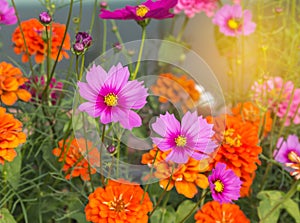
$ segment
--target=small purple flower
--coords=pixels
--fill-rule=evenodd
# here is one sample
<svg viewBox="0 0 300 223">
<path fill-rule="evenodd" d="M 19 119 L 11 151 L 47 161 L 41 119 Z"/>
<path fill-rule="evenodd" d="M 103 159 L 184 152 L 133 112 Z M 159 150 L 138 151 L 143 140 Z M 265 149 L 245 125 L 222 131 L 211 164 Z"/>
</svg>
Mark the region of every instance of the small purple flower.
<svg viewBox="0 0 300 223">
<path fill-rule="evenodd" d="M 147 1 L 137 6 L 125 6 L 127 7 L 121 9 L 117 9 L 114 11 L 110 11 L 102 8 L 100 12 L 100 18 L 105 19 L 132 20 L 140 21 L 144 20 L 148 18 L 159 19 L 163 19 L 170 18 L 174 17 L 174 14 L 170 13 L 170 9 L 174 7 L 177 3 L 178 0 L 156 0 L 158 1 L 147 0 Z"/>
<path fill-rule="evenodd" d="M 9 4 L 5 1 L 7 0 L 0 0 L 0 24 L 11 25 L 17 23 L 17 17 L 15 15 L 15 11 L 13 7 L 9 7 Z M 1 30 L 1 26 L 0 28 Z"/>
<path fill-rule="evenodd" d="M 117 151 L 115 146 L 111 145 L 110 144 L 107 148 L 108 153 L 113 154 Z"/>
<path fill-rule="evenodd" d="M 73 49 L 76 54 L 82 54 L 80 53 L 84 52 L 85 49 L 84 44 L 80 43 L 77 43 L 73 44 Z"/>
<path fill-rule="evenodd" d="M 52 18 L 50 14 L 49 13 L 44 11 L 45 12 L 40 13 L 39 18 L 40 22 L 45 25 L 47 25 L 51 23 L 52 22 Z"/>
<path fill-rule="evenodd" d="M 113 45 L 115 52 L 118 52 L 122 50 L 122 44 L 121 44 L 118 42 L 114 43 Z"/>
<path fill-rule="evenodd" d="M 187 112 L 183 117 L 181 123 L 175 118 L 174 114 L 169 114 L 168 112 L 164 115 L 160 115 L 157 119 L 152 125 L 153 130 L 163 138 L 156 137 L 152 137 L 153 143 L 156 144 L 159 149 L 163 151 L 171 151 L 166 158 L 167 161 L 172 161 L 176 163 L 186 163 L 190 157 L 191 157 L 197 160 L 201 160 L 209 157 L 209 154 L 213 152 L 217 146 L 212 140 L 211 137 L 214 135 L 213 126 L 212 124 L 208 124 L 206 120 L 200 116 L 199 118 L 196 111 L 195 113 Z"/>
<path fill-rule="evenodd" d="M 86 32 L 78 32 L 75 37 L 76 41 L 76 43 L 82 43 L 84 46 L 86 48 L 90 46 L 92 42 L 92 38 L 91 35 L 90 35 Z"/>
<path fill-rule="evenodd" d="M 130 109 L 141 109 L 146 103 L 146 99 L 148 95 L 147 90 L 143 85 L 143 82 L 139 82 L 136 80 L 132 81 L 128 81 L 130 75 L 128 67 L 123 67 L 120 63 L 116 66 L 112 66 L 110 70 L 107 73 L 101 66 L 93 65 L 87 73 L 86 77 L 87 83 L 82 82 L 78 82 L 79 94 L 88 101 L 83 103 L 79 106 L 79 110 L 87 112 L 91 117 L 100 117 L 100 122 L 104 124 L 119 122 L 125 129 L 131 130 L 132 128 L 141 126 L 142 121 L 139 115 Z"/>
<path fill-rule="evenodd" d="M 104 9 L 108 7 L 108 6 L 107 2 L 103 1 L 104 2 L 100 2 L 100 8 L 104 8 Z"/>
<path fill-rule="evenodd" d="M 300 156 L 300 143 L 298 137 L 295 135 L 289 135 L 286 141 L 285 142 L 283 137 L 280 137 L 277 143 L 277 148 L 274 152 L 274 156 L 275 160 L 283 164 L 290 163 L 292 163 L 294 159 L 293 158 L 293 153 L 298 156 Z M 286 167 L 285 168 L 286 170 L 291 171 L 291 169 Z"/>
<path fill-rule="evenodd" d="M 226 164 L 222 163 L 217 163 L 216 167 L 212 171 L 212 173 L 208 178 L 209 183 L 212 194 L 213 199 L 221 203 L 231 203 L 233 199 L 234 200 L 238 200 L 240 196 L 240 191 L 242 182 L 239 178 L 233 171 L 234 170 L 228 169 L 226 171 Z"/>
</svg>

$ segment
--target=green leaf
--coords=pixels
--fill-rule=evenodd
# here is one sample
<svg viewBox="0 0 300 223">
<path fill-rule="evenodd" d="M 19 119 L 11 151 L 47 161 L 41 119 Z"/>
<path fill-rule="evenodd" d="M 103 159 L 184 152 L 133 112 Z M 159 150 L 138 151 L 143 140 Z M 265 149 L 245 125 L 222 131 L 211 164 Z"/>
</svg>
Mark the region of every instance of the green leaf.
<svg viewBox="0 0 300 223">
<path fill-rule="evenodd" d="M 176 223 L 178 223 L 183 220 L 190 211 L 195 207 L 196 203 L 195 203 L 190 200 L 184 200 L 178 207 L 176 213 Z M 191 216 L 184 222 L 186 223 L 190 223 L 194 222 L 194 213 L 196 212 L 196 208 L 195 210 Z"/>
<path fill-rule="evenodd" d="M 11 214 L 8 209 L 4 208 L 3 208 L 1 209 L 0 210 L 0 223 L 16 223 L 15 219 L 14 218 Z"/>
<path fill-rule="evenodd" d="M 167 206 L 166 208 L 161 207 L 157 208 L 151 217 L 150 220 L 151 223 L 162 223 L 166 222 L 171 223 L 175 223 L 175 220 L 176 216 L 175 211 L 171 206 Z"/>
<path fill-rule="evenodd" d="M 7 180 L 11 186 L 15 189 L 17 189 L 19 184 L 20 174 L 21 170 L 21 166 L 22 162 L 20 148 L 16 148 L 17 155 L 13 161 L 11 162 L 6 162 L 5 165 L 5 169 L 7 172 Z"/>
<path fill-rule="evenodd" d="M 286 199 L 288 200 L 282 201 L 279 205 L 280 200 L 285 196 L 285 193 L 280 191 L 261 191 L 257 196 L 257 198 L 261 200 L 258 207 L 258 215 L 260 219 L 263 219 L 262 223 L 273 223 L 277 222 L 280 215 L 281 210 L 284 209 L 295 219 L 296 223 L 300 223 L 300 214 L 298 206 L 298 204 L 291 199 Z M 265 215 L 270 214 L 267 216 Z"/>
</svg>

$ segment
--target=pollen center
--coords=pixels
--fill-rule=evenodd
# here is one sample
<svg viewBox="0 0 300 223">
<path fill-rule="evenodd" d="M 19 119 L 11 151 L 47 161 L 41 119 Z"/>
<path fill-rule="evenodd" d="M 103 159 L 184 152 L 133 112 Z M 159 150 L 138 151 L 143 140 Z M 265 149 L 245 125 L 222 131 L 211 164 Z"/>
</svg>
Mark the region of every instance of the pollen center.
<svg viewBox="0 0 300 223">
<path fill-rule="evenodd" d="M 297 157 L 298 157 L 296 153 L 293 151 L 292 151 L 288 153 L 288 159 L 292 162 L 296 163 L 297 161 Z"/>
<path fill-rule="evenodd" d="M 230 146 L 239 147 L 242 145 L 241 140 L 241 136 L 239 134 L 235 134 L 235 130 L 231 128 L 227 129 L 224 133 L 224 143 L 230 145 Z"/>
<path fill-rule="evenodd" d="M 104 101 L 107 106 L 116 106 L 118 103 L 118 98 L 114 93 L 110 93 L 108 94 L 104 97 Z"/>
<path fill-rule="evenodd" d="M 215 188 L 214 188 L 216 192 L 220 193 L 221 192 L 224 190 L 224 184 L 219 180 L 218 180 L 214 182 Z"/>
<path fill-rule="evenodd" d="M 178 136 L 175 140 L 176 145 L 180 147 L 181 147 L 185 146 L 187 142 L 186 137 L 182 136 Z"/>
<path fill-rule="evenodd" d="M 230 19 L 228 22 L 228 27 L 234 30 L 238 29 L 239 25 L 240 25 L 239 22 L 234 19 Z"/>
<path fill-rule="evenodd" d="M 136 11 L 136 15 L 140 17 L 144 17 L 150 10 L 149 8 L 143 5 L 139 5 L 138 7 L 137 5 Z"/>
<path fill-rule="evenodd" d="M 123 199 L 122 194 L 118 197 L 120 198 L 114 197 L 115 198 L 111 201 L 107 202 L 103 202 L 103 204 L 107 205 L 110 211 L 111 210 L 117 212 L 121 212 L 125 210 L 126 212 L 126 207 L 129 206 L 129 203 L 126 204 Z"/>
</svg>

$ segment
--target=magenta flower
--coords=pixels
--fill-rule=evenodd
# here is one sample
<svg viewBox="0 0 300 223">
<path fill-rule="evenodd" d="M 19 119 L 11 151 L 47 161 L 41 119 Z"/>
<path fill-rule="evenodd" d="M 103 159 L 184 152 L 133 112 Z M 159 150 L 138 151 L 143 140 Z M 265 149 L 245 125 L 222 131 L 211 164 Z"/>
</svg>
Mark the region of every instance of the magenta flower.
<svg viewBox="0 0 300 223">
<path fill-rule="evenodd" d="M 300 156 L 300 143 L 298 137 L 295 135 L 289 135 L 286 141 L 285 142 L 283 137 L 280 137 L 277 143 L 277 148 L 274 152 L 274 159 L 279 162 L 283 164 L 289 163 L 293 162 L 293 153 L 298 156 Z M 292 170 L 289 168 L 285 168 L 289 171 Z"/>
<path fill-rule="evenodd" d="M 170 13 L 170 9 L 174 7 L 177 3 L 178 0 L 156 0 L 158 1 L 147 0 L 147 1 L 137 6 L 125 6 L 127 7 L 121 9 L 117 9 L 114 11 L 110 11 L 103 8 L 101 9 L 100 18 L 105 19 L 131 20 L 141 21 L 147 19 L 147 18 L 160 19 L 172 18 L 175 14 Z"/>
<path fill-rule="evenodd" d="M 82 97 L 89 101 L 83 103 L 79 106 L 79 110 L 87 112 L 91 117 L 100 117 L 100 122 L 104 124 L 119 122 L 124 128 L 131 130 L 132 128 L 141 126 L 142 122 L 140 116 L 135 112 L 130 109 L 141 109 L 146 103 L 146 99 L 148 95 L 147 90 L 143 85 L 143 82 L 139 82 L 136 80 L 132 81 L 128 81 L 130 74 L 128 68 L 123 66 L 120 63 L 116 66 L 112 66 L 110 70 L 107 72 L 100 66 L 93 65 L 87 73 L 86 77 L 87 83 L 82 82 L 78 82 L 79 92 Z"/>
<path fill-rule="evenodd" d="M 284 118 L 287 113 L 287 116 L 285 122 L 285 126 L 289 126 L 292 122 L 295 124 L 300 124 L 300 91 L 299 87 L 294 90 L 294 94 L 292 94 L 294 88 L 295 88 L 293 82 L 289 81 L 285 81 L 280 77 L 271 77 L 262 82 L 255 82 L 251 88 L 253 92 L 253 98 L 260 104 L 275 113 L 279 118 Z"/>
<path fill-rule="evenodd" d="M 152 137 L 153 143 L 156 144 L 159 149 L 163 151 L 171 151 L 166 158 L 167 161 L 172 161 L 176 163 L 186 163 L 190 157 L 199 160 L 206 158 L 208 158 L 209 154 L 213 152 L 217 146 L 212 140 L 211 137 L 214 135 L 213 126 L 212 124 L 208 124 L 206 120 L 201 117 L 197 117 L 197 112 L 192 113 L 188 111 L 183 117 L 181 123 L 175 118 L 174 114 L 169 114 L 168 112 L 164 115 L 160 115 L 157 119 L 152 125 L 153 130 L 163 138 L 156 137 Z"/>
<path fill-rule="evenodd" d="M 178 2 L 174 9 L 174 13 L 177 14 L 181 13 L 183 10 L 186 15 L 186 16 L 190 18 L 194 17 L 194 15 L 200 12 L 205 12 L 208 17 L 209 15 L 209 17 L 213 15 L 218 6 L 218 0 L 178 0 Z"/>
<path fill-rule="evenodd" d="M 13 7 L 9 7 L 9 4 L 5 1 L 7 0 L 0 0 L 0 6 L 1 4 L 0 11 L 0 24 L 11 25 L 16 23 L 17 21 L 17 17 L 15 16 L 15 12 Z M 1 30 L 1 26 L 0 28 Z"/>
<path fill-rule="evenodd" d="M 239 178 L 233 171 L 234 170 L 228 169 L 226 171 L 226 164 L 222 163 L 217 163 L 216 167 L 212 171 L 212 173 L 208 178 L 209 183 L 212 194 L 213 199 L 221 203 L 231 203 L 233 199 L 234 200 L 238 200 L 240 196 L 240 191 L 242 182 Z"/>
<path fill-rule="evenodd" d="M 249 35 L 255 31 L 256 25 L 255 23 L 251 21 L 252 17 L 252 13 L 248 10 L 244 10 L 243 12 L 241 5 L 224 5 L 221 9 L 217 11 L 213 19 L 213 23 L 219 27 L 220 32 L 227 36 L 237 36 L 242 35 L 246 36 Z"/>
</svg>

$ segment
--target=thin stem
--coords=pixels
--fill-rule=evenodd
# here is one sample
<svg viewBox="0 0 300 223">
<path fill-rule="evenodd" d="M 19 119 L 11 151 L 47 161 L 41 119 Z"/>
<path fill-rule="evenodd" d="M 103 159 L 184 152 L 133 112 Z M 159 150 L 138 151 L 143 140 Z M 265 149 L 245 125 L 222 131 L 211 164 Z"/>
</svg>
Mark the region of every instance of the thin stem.
<svg viewBox="0 0 300 223">
<path fill-rule="evenodd" d="M 21 22 L 18 11 L 16 7 L 15 2 L 14 0 L 11 0 L 15 13 L 15 14 L 17 18 L 18 25 L 21 33 L 25 48 L 25 54 L 27 55 L 28 59 L 31 72 L 31 73 L 34 78 L 34 73 L 33 66 L 32 64 L 30 55 L 28 50 L 28 46 L 26 42 L 26 40 L 21 24 Z"/>
<path fill-rule="evenodd" d="M 97 7 L 97 0 L 94 1 L 93 11 L 92 15 L 91 20 L 89 31 L 90 34 L 92 34 L 92 32 L 94 24 L 95 18 Z"/>
<path fill-rule="evenodd" d="M 103 55 L 106 51 L 107 39 L 107 22 L 104 18 L 103 21 L 103 38 L 102 49 L 102 53 Z"/>
<path fill-rule="evenodd" d="M 189 21 L 189 18 L 186 16 L 181 28 L 181 29 L 178 35 L 176 40 L 178 41 L 176 42 L 180 42 L 186 28 Z"/>
<path fill-rule="evenodd" d="M 197 207 L 201 204 L 203 199 L 205 198 L 209 191 L 206 191 L 204 195 L 203 195 L 192 209 L 179 223 L 184 223 L 193 213 Z"/>
<path fill-rule="evenodd" d="M 85 55 L 84 53 L 81 57 L 81 65 L 80 72 L 78 77 L 79 77 L 78 81 L 80 81 L 82 79 L 84 68 L 85 59 Z"/>
<path fill-rule="evenodd" d="M 152 211 L 149 215 L 149 219 L 158 207 L 165 195 L 168 191 L 168 188 L 172 179 L 174 170 L 174 166 L 173 164 L 171 175 L 169 178 L 168 182 L 165 189 L 164 190 L 160 196 L 155 206 Z"/>
<path fill-rule="evenodd" d="M 138 57 L 137 64 L 134 72 L 132 76 L 132 80 L 136 80 L 135 79 L 139 70 L 140 65 L 143 51 L 145 41 L 146 35 L 146 27 L 142 27 L 142 37 L 141 44 Z"/>
<path fill-rule="evenodd" d="M 102 142 L 100 148 L 100 171 L 102 186 L 105 187 L 105 181 L 104 177 L 103 172 L 102 166 L 103 167 L 102 163 L 102 159 L 103 149 L 105 134 L 105 127 L 107 127 L 103 124 L 102 132 L 101 141 Z"/>
</svg>

